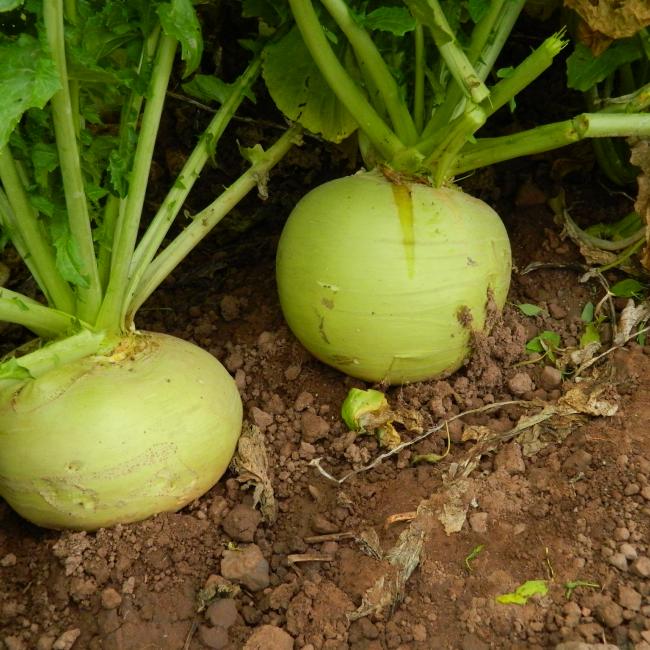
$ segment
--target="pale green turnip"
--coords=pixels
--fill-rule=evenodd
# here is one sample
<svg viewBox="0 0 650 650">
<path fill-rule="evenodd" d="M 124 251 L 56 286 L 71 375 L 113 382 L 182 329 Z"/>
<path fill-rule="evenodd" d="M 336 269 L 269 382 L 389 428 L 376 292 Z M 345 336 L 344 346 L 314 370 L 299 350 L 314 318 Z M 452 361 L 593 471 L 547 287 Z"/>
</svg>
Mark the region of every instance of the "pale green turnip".
<svg viewBox="0 0 650 650">
<path fill-rule="evenodd" d="M 291 214 L 281 236 L 277 256 L 277 284 L 283 313 L 294 334 L 316 357 L 350 375 L 374 382 L 404 383 L 452 373 L 469 357 L 472 331 L 483 331 L 488 308 L 500 309 L 505 301 L 510 281 L 511 261 L 508 237 L 500 218 L 487 204 L 453 188 L 436 188 L 416 182 L 394 183 L 379 172 L 372 172 L 339 179 L 322 185 L 303 197 Z"/>
</svg>

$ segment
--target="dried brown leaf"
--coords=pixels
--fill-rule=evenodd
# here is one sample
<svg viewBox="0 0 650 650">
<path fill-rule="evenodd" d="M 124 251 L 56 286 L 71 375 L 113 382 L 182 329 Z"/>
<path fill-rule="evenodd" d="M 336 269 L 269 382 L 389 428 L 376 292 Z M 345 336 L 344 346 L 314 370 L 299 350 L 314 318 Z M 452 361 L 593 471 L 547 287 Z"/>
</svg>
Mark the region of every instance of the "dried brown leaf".
<svg viewBox="0 0 650 650">
<path fill-rule="evenodd" d="M 445 501 L 437 515 L 438 520 L 441 522 L 447 535 L 459 532 L 464 524 L 469 506 L 470 499 L 465 497 L 470 485 L 466 479 L 460 479 L 451 483 L 448 487 Z"/>
<path fill-rule="evenodd" d="M 466 426 L 463 431 L 462 437 L 461 438 L 462 442 L 473 441 L 479 441 L 484 439 L 492 435 L 493 431 L 489 427 L 481 425 L 474 425 L 472 426 Z"/>
<path fill-rule="evenodd" d="M 603 34 L 613 39 L 617 39 L 629 37 L 635 34 L 650 23 L 650 3 L 646 0 L 565 0 L 565 5 L 576 11 L 592 30 Z"/>
<path fill-rule="evenodd" d="M 374 528 L 371 528 L 360 531 L 354 540 L 359 544 L 361 551 L 370 557 L 380 560 L 383 556 L 383 550 L 382 550 L 378 534 Z"/>
<path fill-rule="evenodd" d="M 391 591 L 385 584 L 386 578 L 382 574 L 371 587 L 367 589 L 362 598 L 362 603 L 356 611 L 348 614 L 348 620 L 353 621 L 382 610 L 391 604 L 393 596 Z"/>
<path fill-rule="evenodd" d="M 640 323 L 646 321 L 650 318 L 650 307 L 646 302 L 635 305 L 633 300 L 629 300 L 621 313 L 618 324 L 618 331 L 614 339 L 614 345 L 624 345 L 629 339 L 632 334 L 633 329 Z"/>
<path fill-rule="evenodd" d="M 419 563 L 423 548 L 425 533 L 416 520 L 401 533 L 394 547 L 389 550 L 384 556 L 388 563 L 385 571 L 363 595 L 360 607 L 354 612 L 348 615 L 349 620 L 355 620 L 387 608 L 393 609 L 402 599 L 407 581 Z"/>
<path fill-rule="evenodd" d="M 259 505 L 265 521 L 272 523 L 277 519 L 277 506 L 271 481 L 269 475 L 269 466 L 266 448 L 265 439 L 257 426 L 250 424 L 246 424 L 239 439 L 237 450 L 232 462 L 233 468 L 238 475 L 236 479 L 246 487 L 254 487 L 253 500 L 255 506 Z"/>
<path fill-rule="evenodd" d="M 594 385 L 580 384 L 566 392 L 558 401 L 558 413 L 565 415 L 578 413 L 595 416 L 603 416 L 610 417 L 616 414 L 618 410 L 617 396 L 614 392 L 612 386 L 608 384 L 598 384 Z"/>
</svg>

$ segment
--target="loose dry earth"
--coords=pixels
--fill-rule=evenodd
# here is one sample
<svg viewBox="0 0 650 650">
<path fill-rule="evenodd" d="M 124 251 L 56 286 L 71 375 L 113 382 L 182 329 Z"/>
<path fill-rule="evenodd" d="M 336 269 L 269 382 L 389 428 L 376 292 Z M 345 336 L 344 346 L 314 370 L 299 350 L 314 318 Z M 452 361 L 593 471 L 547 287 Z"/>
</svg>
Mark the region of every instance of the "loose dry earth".
<svg viewBox="0 0 650 650">
<path fill-rule="evenodd" d="M 242 393 L 247 420 L 262 432 L 278 514 L 272 523 L 253 504 L 253 493 L 232 470 L 210 492 L 180 513 L 161 515 L 141 523 L 91 533 L 42 531 L 20 520 L 4 503 L 0 504 L 0 645 L 8 650 L 118 650 L 227 648 L 301 650 L 612 648 L 650 650 L 650 349 L 633 342 L 602 359 L 577 384 L 546 362 L 526 363 L 525 342 L 543 329 L 559 332 L 565 346 L 575 345 L 584 325 L 579 317 L 586 302 L 600 299 L 603 288 L 595 281 L 581 283 L 575 264 L 582 261 L 572 244 L 562 239 L 547 207 L 546 166 L 533 164 L 503 178 L 478 177 L 471 188 L 498 206 L 511 233 L 516 265 L 508 308 L 471 363 L 451 378 L 388 390 L 392 407 L 419 412 L 427 429 L 472 409 L 420 442 L 339 483 L 329 480 L 312 462 L 336 478 L 369 464 L 382 453 L 375 439 L 347 433 L 338 411 L 350 387 L 364 385 L 316 362 L 298 344 L 283 323 L 276 298 L 272 268 L 278 227 L 255 228 L 225 247 L 214 238 L 184 264 L 142 313 L 140 325 L 190 339 L 212 352 L 232 373 Z M 556 415 L 522 431 L 521 435 L 507 434 L 521 418 L 539 414 L 545 405 L 565 405 L 570 390 L 592 397 L 608 415 Z M 620 214 L 620 200 L 590 186 L 589 203 L 584 203 L 581 185 L 570 196 L 581 212 L 596 221 Z M 534 578 L 548 581 L 548 594 L 535 596 L 524 605 L 498 603 L 495 598 Z M 443 454 L 449 433 L 452 451 L 439 463 L 413 463 L 416 454 Z M 546 310 L 540 316 L 526 317 L 512 304 L 535 303 Z M 519 273 L 534 260 L 570 265 Z M 291 201 L 286 190 L 272 205 L 282 214 Z M 488 405 L 505 401 L 520 402 L 490 409 Z M 404 430 L 404 441 L 417 435 Z"/>
</svg>

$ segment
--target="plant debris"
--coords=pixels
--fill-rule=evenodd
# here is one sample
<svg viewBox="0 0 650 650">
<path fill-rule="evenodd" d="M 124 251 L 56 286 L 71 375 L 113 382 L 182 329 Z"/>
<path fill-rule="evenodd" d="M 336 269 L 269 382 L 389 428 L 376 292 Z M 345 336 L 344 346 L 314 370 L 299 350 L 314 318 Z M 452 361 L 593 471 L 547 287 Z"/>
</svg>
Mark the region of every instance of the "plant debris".
<svg viewBox="0 0 650 650">
<path fill-rule="evenodd" d="M 254 487 L 253 500 L 255 507 L 260 506 L 260 510 L 265 520 L 269 523 L 275 522 L 277 515 L 277 506 L 269 473 L 268 455 L 266 449 L 264 437 L 257 426 L 250 424 L 245 424 L 238 443 L 237 451 L 232 462 L 233 469 L 238 474 L 237 479 L 245 487 Z"/>
</svg>

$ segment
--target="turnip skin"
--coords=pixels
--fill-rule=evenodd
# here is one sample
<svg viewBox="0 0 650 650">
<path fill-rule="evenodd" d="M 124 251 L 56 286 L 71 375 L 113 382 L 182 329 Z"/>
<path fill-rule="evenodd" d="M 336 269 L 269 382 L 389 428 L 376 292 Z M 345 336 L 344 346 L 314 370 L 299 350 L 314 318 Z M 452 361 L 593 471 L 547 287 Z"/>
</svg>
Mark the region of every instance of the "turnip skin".
<svg viewBox="0 0 650 650">
<path fill-rule="evenodd" d="M 499 308 L 505 303 L 511 272 L 511 254 L 507 233 L 497 213 L 485 203 L 454 188 L 433 188 L 421 183 L 395 184 L 376 171 L 334 180 L 309 192 L 295 207 L 286 224 L 278 246 L 276 273 L 281 307 L 291 329 L 304 346 L 320 360 L 352 376 L 374 382 L 405 383 L 448 375 L 460 367 L 469 355 L 471 331 L 484 329 L 489 299 Z M 402 216 L 397 209 L 397 196 L 408 197 L 402 204 Z M 410 222 L 406 213 L 412 209 Z"/>
<path fill-rule="evenodd" d="M 176 511 L 208 490 L 225 472 L 236 447 L 242 424 L 242 405 L 234 380 L 216 359 L 201 348 L 171 336 L 155 333 L 140 333 L 129 337 L 111 357 L 89 357 L 66 365 L 0 394 L 0 494 L 21 516 L 38 525 L 53 528 L 92 529 L 140 520 L 158 512 Z"/>
</svg>

